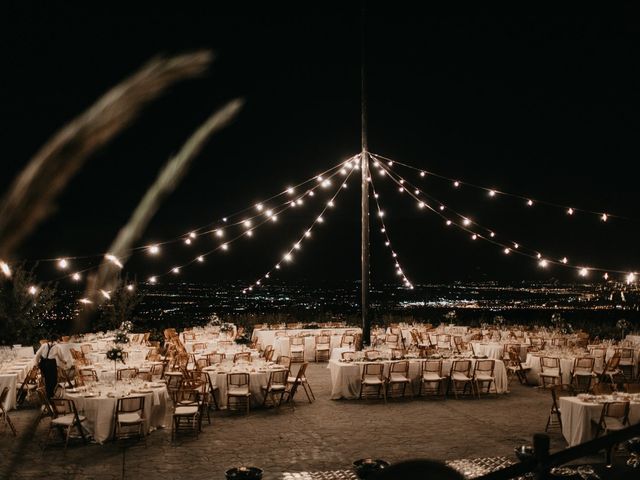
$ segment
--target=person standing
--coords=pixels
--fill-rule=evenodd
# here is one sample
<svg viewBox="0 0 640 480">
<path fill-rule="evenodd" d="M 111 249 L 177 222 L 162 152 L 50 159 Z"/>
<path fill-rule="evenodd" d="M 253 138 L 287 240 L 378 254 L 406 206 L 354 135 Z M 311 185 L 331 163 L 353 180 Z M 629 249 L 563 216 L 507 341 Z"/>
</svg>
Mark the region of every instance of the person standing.
<svg viewBox="0 0 640 480">
<path fill-rule="evenodd" d="M 44 379 L 47 396 L 51 399 L 54 395 L 58 381 L 57 374 L 57 367 L 66 368 L 66 362 L 58 346 L 57 342 L 53 341 L 49 341 L 43 343 L 36 353 L 35 357 L 35 361 L 39 368 Z"/>
</svg>

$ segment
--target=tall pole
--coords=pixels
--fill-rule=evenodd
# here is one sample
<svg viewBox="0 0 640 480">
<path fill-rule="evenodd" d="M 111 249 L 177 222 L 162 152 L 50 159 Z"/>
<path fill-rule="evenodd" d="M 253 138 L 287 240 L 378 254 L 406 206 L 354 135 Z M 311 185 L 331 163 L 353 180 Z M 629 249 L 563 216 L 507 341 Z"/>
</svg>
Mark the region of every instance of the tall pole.
<svg viewBox="0 0 640 480">
<path fill-rule="evenodd" d="M 365 10 L 363 1 L 362 11 L 361 64 L 361 154 L 360 158 L 361 176 L 361 304 L 363 345 L 369 345 L 370 341 L 370 337 L 371 319 L 369 309 L 369 283 L 370 267 L 369 263 L 370 259 L 369 244 L 369 165 L 367 135 L 367 118 L 365 82 Z"/>
</svg>

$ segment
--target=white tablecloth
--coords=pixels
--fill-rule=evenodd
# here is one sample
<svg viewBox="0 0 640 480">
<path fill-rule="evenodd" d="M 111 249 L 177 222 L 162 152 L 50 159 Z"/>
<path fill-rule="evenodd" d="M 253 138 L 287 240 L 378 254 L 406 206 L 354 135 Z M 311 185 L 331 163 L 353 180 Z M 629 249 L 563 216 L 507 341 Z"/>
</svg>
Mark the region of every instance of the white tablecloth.
<svg viewBox="0 0 640 480">
<path fill-rule="evenodd" d="M 264 398 L 264 394 L 261 387 L 266 387 L 269 379 L 271 369 L 267 369 L 252 367 L 247 368 L 249 369 L 240 368 L 230 371 L 225 371 L 217 370 L 213 367 L 207 367 L 204 369 L 210 377 L 213 385 L 218 387 L 218 404 L 220 408 L 227 408 L 227 377 L 228 373 L 249 373 L 249 389 L 251 394 L 250 401 L 252 407 L 262 405 Z M 279 366 L 277 369 L 281 369 Z"/>
<path fill-rule="evenodd" d="M 7 398 L 4 404 L 5 410 L 10 410 L 16 408 L 16 397 L 17 389 L 21 384 L 29 372 L 33 364 L 33 360 L 17 359 L 9 363 L 3 364 L 2 369 L 0 372 L 0 394 L 5 387 L 9 387 L 9 390 Z"/>
<path fill-rule="evenodd" d="M 104 386 L 99 389 L 101 396 L 85 397 L 86 393 L 73 393 L 66 390 L 63 396 L 73 400 L 79 413 L 87 417 L 83 424 L 96 442 L 103 443 L 112 437 L 114 429 L 114 421 L 117 402 L 117 395 L 109 398 L 108 393 L 114 391 L 113 387 Z M 140 388 L 140 390 L 151 390 L 150 393 L 134 392 L 135 387 L 128 386 L 127 390 L 132 390 L 131 396 L 145 396 L 145 402 L 144 414 L 145 418 L 145 431 L 149 432 L 153 428 L 164 427 L 164 421 L 169 403 L 169 396 L 165 385 L 158 388 Z M 121 384 L 120 388 L 124 388 L 125 384 Z M 118 395 L 122 395 L 121 389 Z"/>
<path fill-rule="evenodd" d="M 304 336 L 304 361 L 315 362 L 315 337 L 319 335 L 324 331 L 330 332 L 330 346 L 331 350 L 340 347 L 342 335 L 348 331 L 361 332 L 361 328 L 323 328 L 321 329 L 302 329 L 272 330 L 260 329 L 254 330 L 253 336 L 254 340 L 258 340 L 263 348 L 268 345 L 272 345 L 274 349 L 274 360 L 279 356 L 290 356 L 290 336 Z M 288 336 L 276 336 L 276 332 L 286 332 Z"/>
<path fill-rule="evenodd" d="M 640 345 L 640 335 L 635 335 L 628 334 L 625 338 L 630 341 L 635 345 Z"/>
<path fill-rule="evenodd" d="M 541 363 L 540 358 L 541 356 L 554 357 L 554 354 L 540 355 L 529 353 L 526 360 L 526 364 L 531 368 L 527 375 L 527 378 L 530 384 L 535 385 L 540 384 L 540 380 L 539 375 L 541 371 Z M 573 368 L 575 357 L 573 356 L 568 355 L 560 357 L 560 365 L 563 384 L 571 384 L 571 373 Z M 602 368 L 602 360 L 596 359 L 595 368 L 597 369 Z M 579 356 L 588 356 L 587 354 Z"/>
<path fill-rule="evenodd" d="M 332 386 L 330 399 L 354 399 L 358 398 L 361 382 L 362 371 L 364 362 L 341 362 L 337 360 L 330 360 L 328 367 L 330 370 Z M 507 393 L 508 382 L 505 364 L 500 360 L 496 360 L 494 372 L 497 393 Z M 414 386 L 414 391 L 417 393 L 420 379 L 421 365 L 422 360 L 409 360 L 409 377 Z M 451 370 L 452 360 L 448 359 L 443 359 L 443 376 L 447 376 Z M 388 374 L 389 366 L 393 361 L 383 361 L 384 365 L 384 375 Z M 471 359 L 472 363 L 472 370 L 475 364 L 475 360 Z"/>
<path fill-rule="evenodd" d="M 562 432 L 564 437 L 571 447 L 595 438 L 597 427 L 601 414 L 603 408 L 603 404 L 593 403 L 581 401 L 576 397 L 561 397 L 559 400 L 559 406 L 561 411 L 562 427 Z M 630 410 L 629 420 L 631 424 L 640 423 L 640 403 L 631 403 Z"/>
</svg>

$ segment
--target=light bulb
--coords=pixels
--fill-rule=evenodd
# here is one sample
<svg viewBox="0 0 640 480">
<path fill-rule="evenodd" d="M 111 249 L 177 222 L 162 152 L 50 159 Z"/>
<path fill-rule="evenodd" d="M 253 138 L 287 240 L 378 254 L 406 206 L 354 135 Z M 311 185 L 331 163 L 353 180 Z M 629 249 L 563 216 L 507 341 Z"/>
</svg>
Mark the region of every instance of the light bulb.
<svg viewBox="0 0 640 480">
<path fill-rule="evenodd" d="M 59 268 L 64 270 L 65 269 L 69 266 L 68 261 L 65 259 L 60 259 L 58 262 L 58 266 Z"/>
<path fill-rule="evenodd" d="M 417 188 L 414 192 L 415 195 L 419 195 L 420 193 L 420 192 Z"/>
<path fill-rule="evenodd" d="M 446 223 L 447 226 L 449 226 L 453 223 L 452 222 L 451 220 L 447 220 Z"/>
<path fill-rule="evenodd" d="M 496 191 L 494 190 L 489 190 L 488 194 L 489 194 L 490 197 L 494 197 L 496 195 Z"/>
<path fill-rule="evenodd" d="M 604 223 L 605 222 L 608 220 L 608 215 L 605 213 L 601 215 L 601 219 Z"/>
<path fill-rule="evenodd" d="M 343 176 L 348 174 L 347 170 L 344 168 L 342 168 L 340 171 Z"/>
<path fill-rule="evenodd" d="M 418 205 L 420 209 L 424 208 L 425 207 L 425 203 L 423 202 L 419 202 Z"/>
<path fill-rule="evenodd" d="M 159 253 L 160 249 L 157 245 L 153 245 L 148 247 L 148 253 L 152 255 L 156 255 Z"/>
<path fill-rule="evenodd" d="M 568 263 L 568 259 L 567 257 L 563 257 L 560 261 L 562 262 L 560 263 L 566 264 Z"/>
<path fill-rule="evenodd" d="M 287 190 L 286 190 L 289 195 L 295 194 L 294 193 L 295 191 L 293 187 L 287 187 Z"/>
<path fill-rule="evenodd" d="M 527 199 L 527 206 L 533 206 L 533 202 L 530 198 L 528 201 Z"/>
<path fill-rule="evenodd" d="M 454 181 L 453 184 L 453 186 L 456 188 L 460 186 L 458 185 L 460 185 L 458 181 Z"/>
<path fill-rule="evenodd" d="M 253 225 L 252 224 L 251 220 L 245 220 L 243 223 L 243 225 L 246 227 L 244 228 L 249 228 Z"/>
<path fill-rule="evenodd" d="M 110 300 L 111 298 L 110 292 L 102 289 L 99 289 L 100 293 L 102 294 L 105 299 Z"/>
<path fill-rule="evenodd" d="M 318 216 L 316 221 L 319 223 L 323 223 L 324 221 L 325 220 L 321 217 L 323 216 Z"/>
<path fill-rule="evenodd" d="M 494 232 L 490 232 L 490 237 L 493 238 L 495 237 L 495 233 Z"/>
<path fill-rule="evenodd" d="M 120 268 L 124 268 L 122 264 L 117 257 L 111 254 L 106 254 L 104 258 L 114 264 Z"/>
<path fill-rule="evenodd" d="M 288 253 L 284 255 L 283 259 L 288 262 L 292 261 L 292 255 L 289 253 Z"/>
<path fill-rule="evenodd" d="M 579 274 L 584 277 L 586 277 L 588 274 L 588 269 L 583 267 L 579 270 Z"/>
<path fill-rule="evenodd" d="M 517 249 L 519 248 L 519 244 L 518 243 L 514 243 L 514 248 Z"/>
<path fill-rule="evenodd" d="M 333 200 L 329 200 L 327 203 L 328 206 L 330 207 L 334 207 L 334 203 Z"/>
<path fill-rule="evenodd" d="M 148 279 L 149 283 L 153 284 L 157 283 L 157 278 L 158 277 L 152 276 Z"/>
<path fill-rule="evenodd" d="M 403 187 L 399 187 L 398 191 L 401 193 L 405 191 L 405 189 Z"/>
<path fill-rule="evenodd" d="M 476 240 L 477 238 L 477 234 L 473 234 L 471 238 L 473 239 L 471 240 Z"/>
<path fill-rule="evenodd" d="M 383 217 L 384 215 L 384 213 L 381 209 L 378 213 L 378 214 L 379 217 Z"/>
<path fill-rule="evenodd" d="M 389 161 L 387 165 L 390 167 L 393 166 L 393 161 Z"/>
<path fill-rule="evenodd" d="M 180 271 L 179 267 L 175 267 L 172 269 L 172 273 L 177 274 L 181 273 L 180 272 Z"/>
<path fill-rule="evenodd" d="M 190 238 L 186 238 L 184 241 L 186 245 L 191 245 L 192 241 Z"/>
<path fill-rule="evenodd" d="M 390 244 L 389 240 L 388 242 L 387 240 L 385 243 L 385 246 L 389 246 Z"/>
<path fill-rule="evenodd" d="M 93 303 L 92 301 L 86 298 L 82 298 L 77 301 L 83 304 L 89 304 Z"/>
<path fill-rule="evenodd" d="M 193 239 L 195 239 L 197 235 L 195 235 L 197 234 L 193 231 L 189 233 L 189 237 Z"/>
<path fill-rule="evenodd" d="M 128 291 L 133 291 L 134 289 L 134 285 L 132 284 L 128 284 L 130 285 L 126 285 L 128 286 L 126 287 Z"/>
<path fill-rule="evenodd" d="M 348 187 L 346 183 L 343 183 L 342 186 L 343 189 L 347 189 Z"/>
<path fill-rule="evenodd" d="M 302 198 L 300 198 L 296 201 L 297 205 L 303 205 L 304 202 L 303 202 Z"/>
<path fill-rule="evenodd" d="M 263 205 L 259 203 L 260 204 L 256 204 L 256 208 L 259 212 L 263 210 Z"/>
<path fill-rule="evenodd" d="M 72 275 L 72 279 L 75 281 L 79 281 L 81 280 L 81 276 L 80 273 L 77 272 Z"/>
<path fill-rule="evenodd" d="M 471 224 L 471 221 L 469 219 L 465 218 L 463 221 L 463 225 L 467 226 Z"/>
<path fill-rule="evenodd" d="M 228 245 L 227 243 L 223 243 L 221 246 L 222 250 L 226 250 L 224 251 L 228 250 Z"/>
<path fill-rule="evenodd" d="M 272 223 L 273 222 L 276 222 L 278 218 L 278 216 L 277 215 L 273 215 L 271 218 Z"/>
<path fill-rule="evenodd" d="M 9 266 L 6 262 L 2 261 L 0 261 L 0 269 L 4 275 L 8 278 L 11 277 L 11 270 Z"/>
<path fill-rule="evenodd" d="M 34 295 L 35 295 L 39 292 L 38 291 L 37 287 L 32 285 L 28 289 L 29 294 Z"/>
<path fill-rule="evenodd" d="M 604 279 L 607 280 L 608 280 L 609 276 L 608 273 L 605 272 L 605 274 L 603 276 Z"/>
<path fill-rule="evenodd" d="M 509 248 L 505 248 L 503 251 L 504 253 L 508 255 L 511 251 Z"/>
<path fill-rule="evenodd" d="M 548 261 L 545 259 L 541 259 L 539 262 L 539 266 L 543 268 L 546 268 L 548 265 Z"/>
<path fill-rule="evenodd" d="M 626 281 L 628 284 L 633 283 L 636 279 L 636 275 L 633 273 L 629 273 L 626 277 Z"/>
<path fill-rule="evenodd" d="M 305 233 L 305 237 L 311 237 L 311 231 L 309 230 L 308 229 Z"/>
<path fill-rule="evenodd" d="M 221 229 L 216 229 L 215 231 L 215 235 L 220 238 L 224 236 L 224 231 Z"/>
<path fill-rule="evenodd" d="M 569 208 L 567 211 L 568 216 L 569 215 L 573 215 L 574 211 L 573 208 Z"/>
<path fill-rule="evenodd" d="M 253 231 L 251 230 L 247 230 L 245 233 L 247 237 L 252 237 L 253 235 Z"/>
<path fill-rule="evenodd" d="M 422 171 L 421 170 L 420 175 L 421 177 L 425 177 L 426 176 L 426 172 Z"/>
<path fill-rule="evenodd" d="M 204 257 L 202 256 L 198 256 L 197 259 L 198 262 L 203 263 L 204 261 Z"/>
<path fill-rule="evenodd" d="M 440 211 L 444 211 L 445 207 L 444 205 L 440 205 L 439 208 Z"/>
</svg>

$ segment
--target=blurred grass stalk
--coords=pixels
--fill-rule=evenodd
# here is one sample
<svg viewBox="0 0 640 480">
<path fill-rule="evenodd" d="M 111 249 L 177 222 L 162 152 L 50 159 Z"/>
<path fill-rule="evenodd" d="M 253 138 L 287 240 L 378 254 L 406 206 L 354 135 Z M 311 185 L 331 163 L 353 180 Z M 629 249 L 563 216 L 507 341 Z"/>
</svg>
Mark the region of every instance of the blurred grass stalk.
<svg viewBox="0 0 640 480">
<path fill-rule="evenodd" d="M 168 160 L 162 169 L 153 185 L 149 188 L 126 224 L 120 231 L 108 249 L 109 255 L 113 255 L 121 265 L 125 264 L 129 253 L 135 242 L 140 239 L 146 228 L 163 201 L 177 186 L 184 177 L 196 156 L 202 149 L 209 138 L 212 134 L 228 125 L 236 116 L 242 107 L 244 102 L 240 99 L 234 99 L 209 117 L 191 136 L 176 155 Z M 107 299 L 100 291 L 109 292 L 116 288 L 121 267 L 112 261 L 103 261 L 97 272 L 89 276 L 84 297 L 89 299 L 92 303 L 85 303 L 74 330 L 78 332 L 84 331 L 88 325 L 88 320 L 95 308 Z"/>
<path fill-rule="evenodd" d="M 94 152 L 107 143 L 133 120 L 145 105 L 156 98 L 175 82 L 202 74 L 213 61 L 213 54 L 208 51 L 199 51 L 166 58 L 161 57 L 153 59 L 134 74 L 107 92 L 85 112 L 64 126 L 41 148 L 16 178 L 0 204 L 0 258 L 7 262 L 18 246 L 36 227 L 43 220 L 55 210 L 55 199 Z"/>
</svg>

